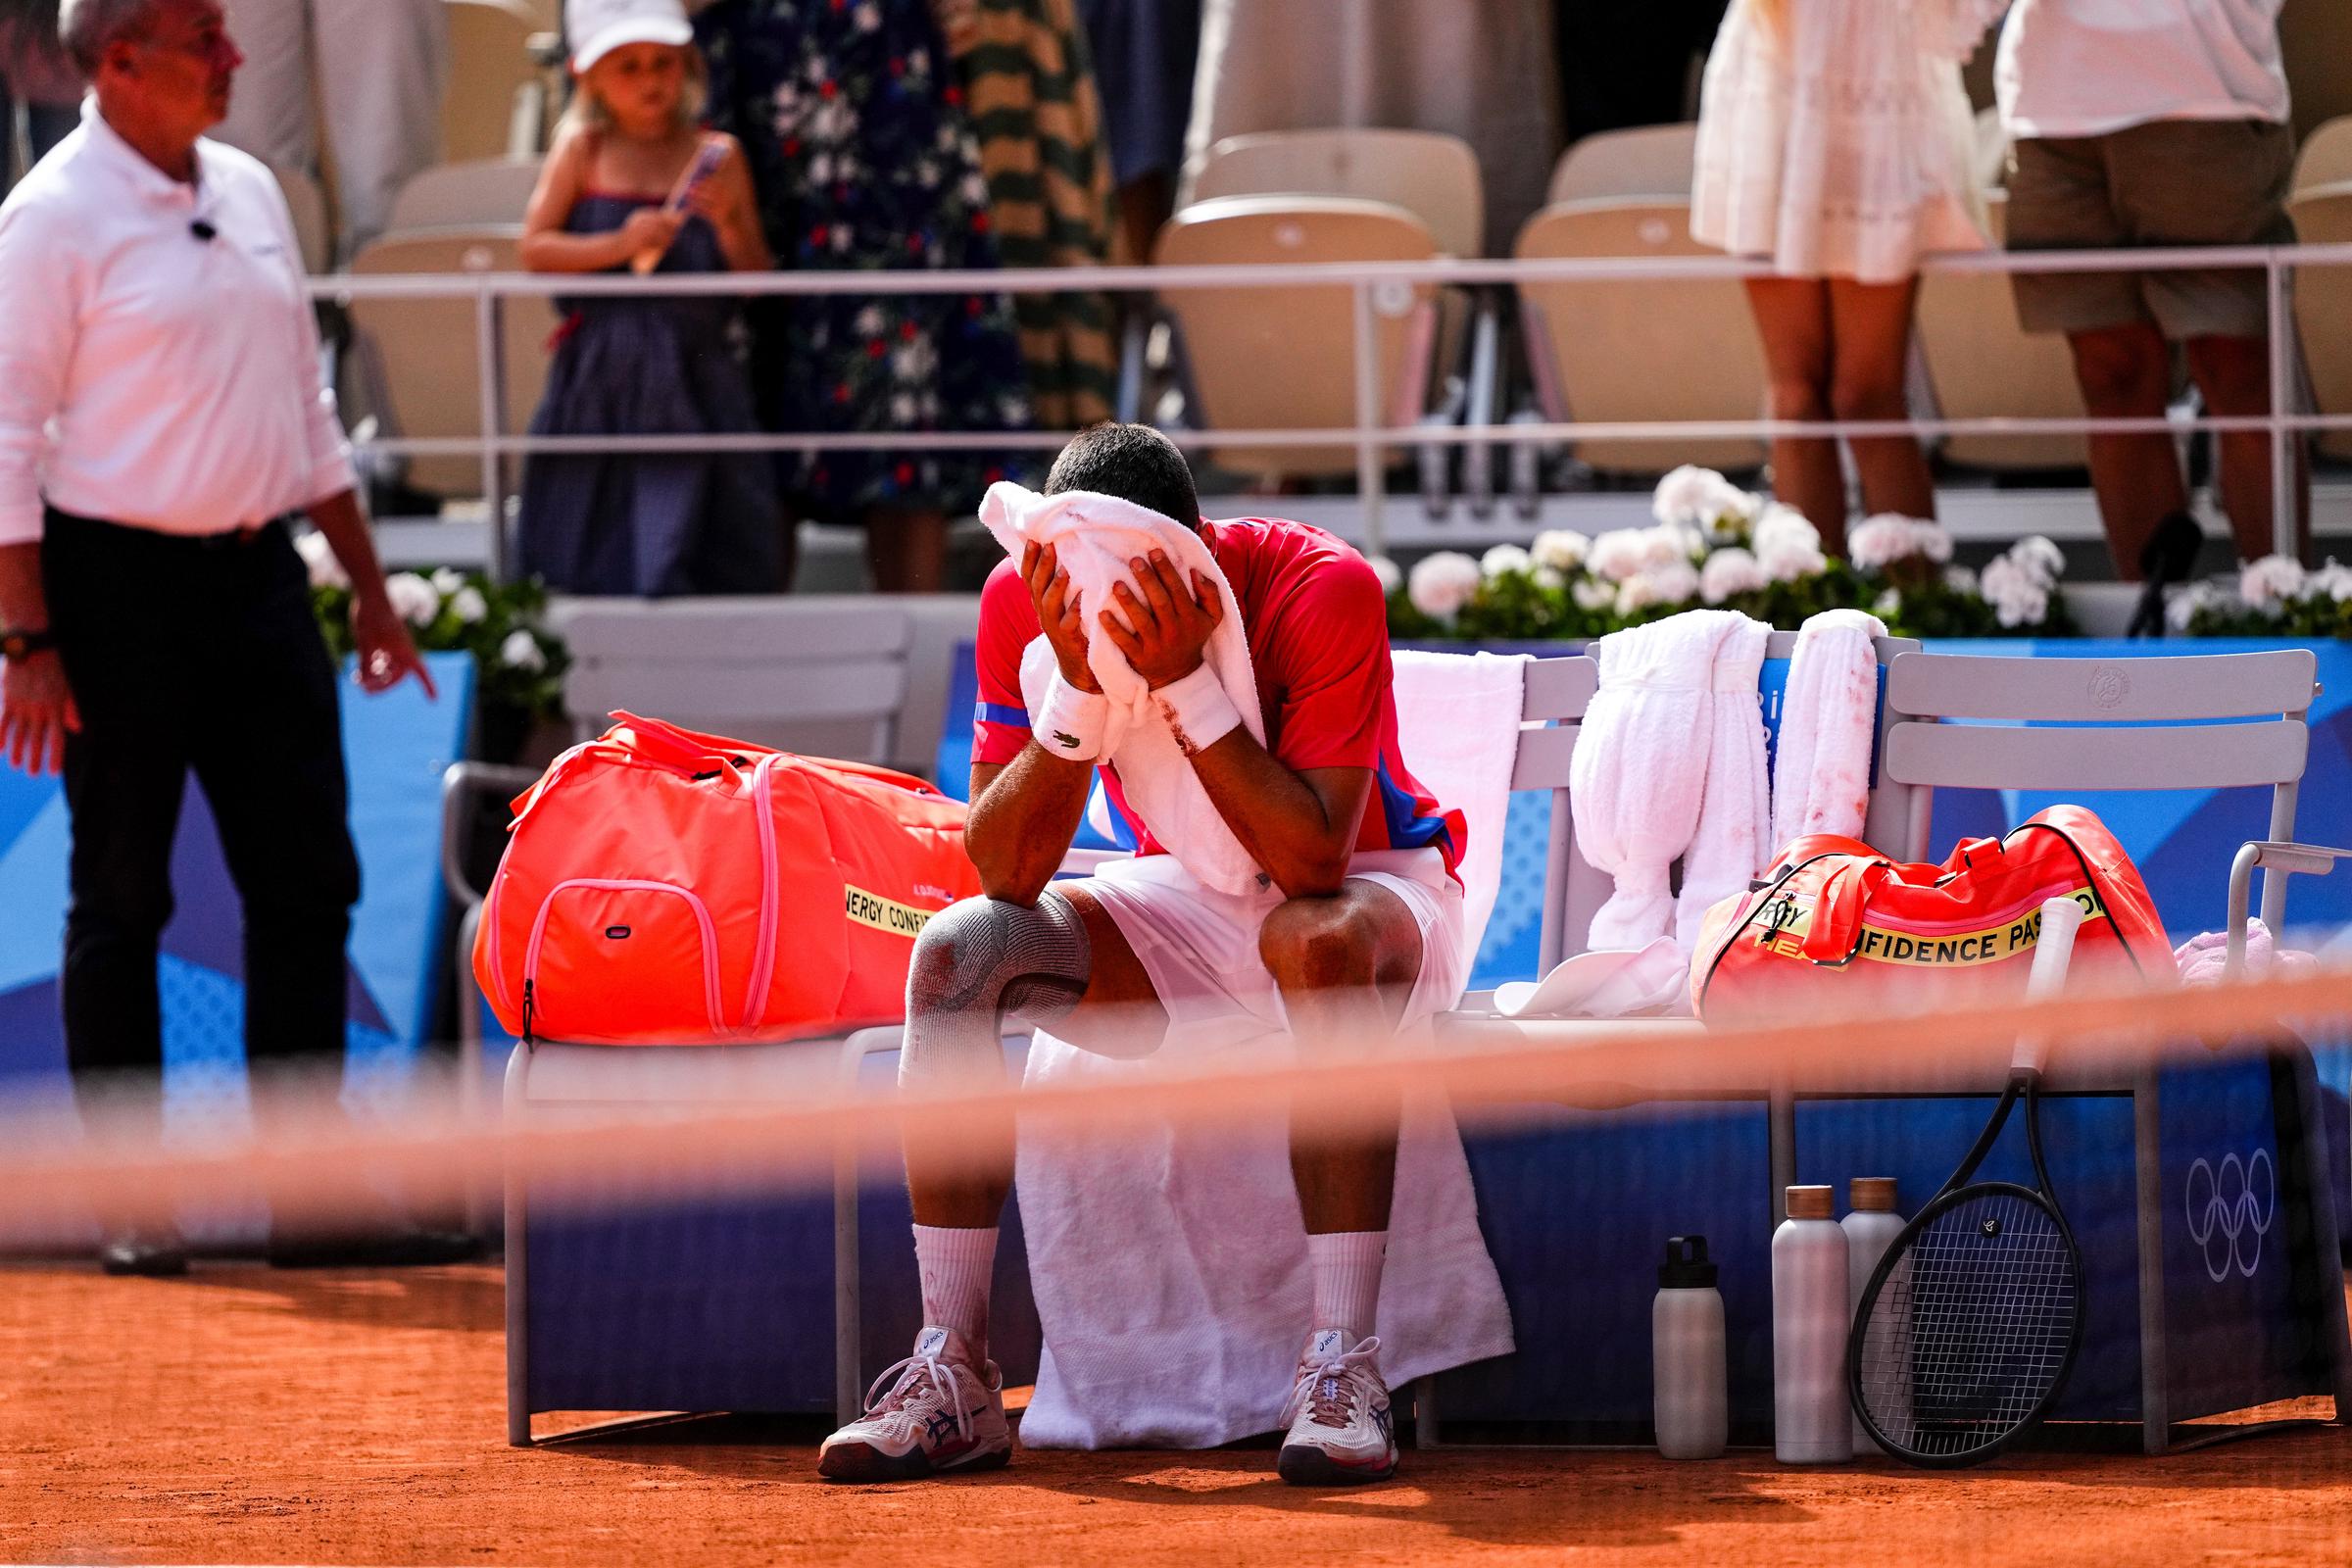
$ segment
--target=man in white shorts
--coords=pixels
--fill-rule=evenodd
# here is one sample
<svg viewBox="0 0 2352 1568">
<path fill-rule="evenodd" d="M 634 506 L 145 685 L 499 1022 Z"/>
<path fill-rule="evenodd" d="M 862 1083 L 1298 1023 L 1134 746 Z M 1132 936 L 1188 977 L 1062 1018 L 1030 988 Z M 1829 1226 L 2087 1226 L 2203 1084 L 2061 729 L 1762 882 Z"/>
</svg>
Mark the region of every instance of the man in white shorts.
<svg viewBox="0 0 2352 1568">
<path fill-rule="evenodd" d="M 1173 444 L 1145 425 L 1103 425 L 1078 435 L 1055 461 L 1046 490 L 1106 493 L 1194 527 L 1230 584 L 1246 635 L 1267 740 L 1254 741 L 1202 657 L 1221 611 L 1216 594 L 1159 553 L 1129 563 L 1142 592 L 1119 587 L 1110 606 L 1081 605 L 1050 547 L 1000 565 L 984 589 L 977 650 L 979 690 L 967 846 L 986 891 L 932 919 L 912 957 L 903 1082 L 981 1084 L 1002 1073 L 1000 1021 L 1009 1014 L 1085 1049 L 1129 1056 L 1152 1050 L 1168 1027 L 1230 1019 L 1291 1033 L 1307 1052 L 1414 1030 L 1458 1001 L 1468 973 L 1461 886 L 1464 822 L 1415 784 L 1398 750 L 1383 590 L 1369 564 L 1338 538 L 1297 521 L 1200 519 L 1191 471 Z M 997 1367 L 987 1359 L 987 1302 L 1000 1213 L 1012 1180 L 1010 1118 L 984 1132 L 1003 1152 L 986 1174 L 911 1147 L 906 1155 L 926 1327 L 897 1382 L 866 1414 L 826 1441 L 819 1470 L 842 1480 L 899 1479 L 1004 1464 L 1012 1450 Z M 1301 1485 L 1388 1480 L 1397 1464 L 1389 1399 L 1371 1338 L 1396 1179 L 1395 1122 L 1375 1137 L 1292 1136 L 1291 1163 L 1309 1247 L 1314 1304 L 1290 1400 L 1279 1473 Z M 1137 839 L 1138 855 L 1086 879 L 1052 881 L 1086 808 L 1105 704 L 1085 662 L 1088 638 L 1110 636 L 1148 684 L 1211 804 L 1263 871 L 1258 891 L 1236 895 L 1203 888 L 1128 809 L 1115 770 L 1101 766 L 1108 797 Z M 1059 666 L 1034 734 L 1019 681 L 1022 651 L 1042 633 Z"/>
</svg>

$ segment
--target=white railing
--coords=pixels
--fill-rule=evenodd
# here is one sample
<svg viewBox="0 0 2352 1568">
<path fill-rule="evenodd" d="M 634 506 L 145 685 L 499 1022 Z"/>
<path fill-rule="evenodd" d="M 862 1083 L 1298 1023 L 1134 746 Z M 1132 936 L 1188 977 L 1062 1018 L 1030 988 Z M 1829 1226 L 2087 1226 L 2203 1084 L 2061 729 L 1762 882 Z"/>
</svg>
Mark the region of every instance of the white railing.
<svg viewBox="0 0 2352 1568">
<path fill-rule="evenodd" d="M 1813 437 L 2155 433 L 2263 431 L 2272 437 L 2275 543 L 2282 553 L 2294 553 L 2298 466 L 2290 460 L 2296 435 L 2352 429 L 2352 415 L 2294 411 L 2298 353 L 2287 304 L 2290 273 L 2314 266 L 2352 266 L 2352 243 L 2291 246 L 1957 253 L 1926 258 L 1925 270 L 1946 274 L 2241 269 L 2265 273 L 2272 413 L 2261 416 L 2003 417 L 1816 420 L 1564 421 L 1470 424 L 1385 424 L 1375 339 L 1378 318 L 1408 314 L 1416 287 L 1490 287 L 1537 282 L 1681 281 L 1772 275 L 1767 266 L 1733 257 L 1617 258 L 936 270 L 863 270 L 638 275 L 480 272 L 311 278 L 309 292 L 317 299 L 448 299 L 473 302 L 481 435 L 439 438 L 377 438 L 362 445 L 388 456 L 478 456 L 491 524 L 488 543 L 493 573 L 505 564 L 505 456 L 570 453 L 1056 450 L 1072 432 L 1054 430 L 552 436 L 510 433 L 505 427 L 501 311 L 506 299 L 614 296 L 914 296 L 944 294 L 1164 293 L 1195 289 L 1348 287 L 1353 295 L 1355 424 L 1307 429 L 1189 429 L 1168 432 L 1182 446 L 1315 447 L 1353 444 L 1367 542 L 1383 547 L 1384 447 Z"/>
</svg>

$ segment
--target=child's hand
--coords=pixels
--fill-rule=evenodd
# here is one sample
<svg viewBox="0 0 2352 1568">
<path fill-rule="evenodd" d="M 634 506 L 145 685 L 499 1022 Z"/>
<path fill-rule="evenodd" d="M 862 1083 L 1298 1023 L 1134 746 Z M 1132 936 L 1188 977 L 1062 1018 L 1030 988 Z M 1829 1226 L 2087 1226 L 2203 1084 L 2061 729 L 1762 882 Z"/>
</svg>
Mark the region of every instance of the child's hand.
<svg viewBox="0 0 2352 1568">
<path fill-rule="evenodd" d="M 666 252 L 686 220 L 685 213 L 672 213 L 650 207 L 639 209 L 626 219 L 618 232 L 628 254 L 634 256 L 650 252 L 658 256 Z"/>
</svg>

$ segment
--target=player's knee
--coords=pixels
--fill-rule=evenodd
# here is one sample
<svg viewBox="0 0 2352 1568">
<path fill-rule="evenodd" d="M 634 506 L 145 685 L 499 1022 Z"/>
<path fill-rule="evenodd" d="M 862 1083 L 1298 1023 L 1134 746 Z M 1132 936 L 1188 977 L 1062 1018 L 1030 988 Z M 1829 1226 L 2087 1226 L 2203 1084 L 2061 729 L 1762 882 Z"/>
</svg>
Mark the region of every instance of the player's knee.
<svg viewBox="0 0 2352 1568">
<path fill-rule="evenodd" d="M 1065 1008 L 1083 994 L 1090 963 L 1084 925 L 1066 901 L 1048 891 L 1032 906 L 980 897 L 960 901 L 933 917 L 917 937 L 908 969 L 907 1011 L 910 1019 L 944 1012 L 984 1011 L 992 1015 L 1061 1000 Z"/>
<path fill-rule="evenodd" d="M 1373 930 L 1346 899 L 1307 897 L 1289 900 L 1269 914 L 1259 933 L 1259 954 L 1279 983 L 1287 987 L 1314 988 L 1374 983 L 1376 948 Z"/>
</svg>

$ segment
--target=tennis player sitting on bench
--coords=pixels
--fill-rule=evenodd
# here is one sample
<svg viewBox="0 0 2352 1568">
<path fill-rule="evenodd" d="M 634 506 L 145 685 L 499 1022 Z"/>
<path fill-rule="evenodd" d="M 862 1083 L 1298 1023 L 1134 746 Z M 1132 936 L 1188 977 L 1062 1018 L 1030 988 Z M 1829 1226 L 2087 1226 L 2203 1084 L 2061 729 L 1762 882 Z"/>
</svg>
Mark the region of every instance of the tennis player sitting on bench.
<svg viewBox="0 0 2352 1568">
<path fill-rule="evenodd" d="M 1085 662 L 1088 639 L 1109 636 L 1156 694 L 1198 672 L 1222 607 L 1205 577 L 1189 582 L 1162 552 L 1131 563 L 1142 594 L 1119 587 L 1110 606 L 1078 604 L 1051 548 L 1001 564 L 984 587 L 978 637 L 979 708 L 967 845 L 987 893 L 936 915 L 913 953 L 902 1081 L 924 1086 L 1003 1083 L 1000 1017 L 1011 1015 L 1082 1048 L 1129 1057 L 1153 1050 L 1170 1021 L 1256 1020 L 1313 1050 L 1325 1042 L 1389 1038 L 1456 1004 L 1465 981 L 1461 814 L 1442 809 L 1401 765 L 1382 587 L 1370 564 L 1337 537 L 1291 520 L 1200 521 L 1192 473 L 1175 446 L 1146 426 L 1103 425 L 1082 433 L 1056 459 L 1046 493 L 1084 490 L 1120 498 L 1196 528 L 1234 592 L 1253 666 L 1266 745 L 1194 683 L 1160 704 L 1213 808 L 1263 870 L 1262 890 L 1236 896 L 1202 887 L 1131 813 L 1107 765 L 1110 800 L 1134 831 L 1141 851 L 1088 878 L 1051 882 L 1080 821 L 1096 767 L 1037 745 L 1019 684 L 1022 652 L 1043 630 L 1065 684 L 1104 703 Z M 1010 1118 L 983 1131 L 1004 1152 L 985 1176 L 906 1151 L 926 1327 L 895 1387 L 821 1448 L 820 1471 L 841 1479 L 898 1479 L 1004 1463 L 1012 1447 L 997 1367 L 987 1359 L 987 1304 L 999 1217 L 1013 1176 Z M 1287 1481 L 1312 1483 L 1387 1480 L 1396 1466 L 1388 1396 L 1371 1339 L 1395 1184 L 1395 1122 L 1379 1135 L 1347 1140 L 1292 1136 L 1291 1163 L 1309 1245 L 1314 1298 L 1277 1469 Z"/>
</svg>

